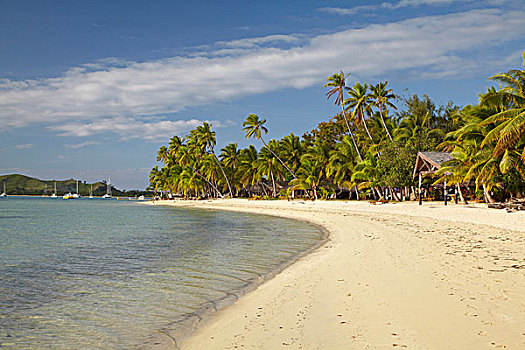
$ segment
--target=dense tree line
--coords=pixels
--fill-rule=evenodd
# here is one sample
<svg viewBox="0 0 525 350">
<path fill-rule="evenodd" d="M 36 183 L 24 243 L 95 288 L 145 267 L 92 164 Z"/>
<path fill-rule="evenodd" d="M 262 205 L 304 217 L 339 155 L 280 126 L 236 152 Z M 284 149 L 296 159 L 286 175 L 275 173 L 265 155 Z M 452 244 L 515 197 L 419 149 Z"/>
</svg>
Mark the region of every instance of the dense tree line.
<svg viewBox="0 0 525 350">
<path fill-rule="evenodd" d="M 346 86 L 346 76 L 342 71 L 326 78 L 327 100 L 333 102 L 341 111 L 300 137 L 291 133 L 278 140 L 266 140 L 266 120 L 255 114 L 249 114 L 243 124 L 244 136 L 260 141 L 260 150 L 253 145 L 241 150 L 234 142 L 217 151 L 215 133 L 210 124 L 204 123 L 182 138 L 178 136 L 172 137 L 168 145 L 159 149 L 156 159 L 164 165 L 150 171 L 150 185 L 156 191 L 192 197 L 211 197 L 263 195 L 268 197 L 289 196 L 297 190 L 301 190 L 301 195 L 312 198 L 338 198 L 344 193 L 355 198 L 365 197 L 376 198 L 388 196 L 398 199 L 413 193 L 415 184 L 412 173 L 418 151 L 449 151 L 455 159 L 444 164 L 435 177 L 425 181 L 433 185 L 446 181 L 452 185 L 475 183 L 475 187 L 487 201 L 492 201 L 494 196 L 520 196 L 525 188 L 525 70 L 514 69 L 489 78 L 501 84 L 499 88 L 491 87 L 480 96 L 478 104 L 460 108 L 451 103 L 438 107 L 426 94 L 422 97 L 416 95 L 401 97 L 395 94 L 386 81 L 373 84 L 356 82 L 353 86 Z"/>
</svg>

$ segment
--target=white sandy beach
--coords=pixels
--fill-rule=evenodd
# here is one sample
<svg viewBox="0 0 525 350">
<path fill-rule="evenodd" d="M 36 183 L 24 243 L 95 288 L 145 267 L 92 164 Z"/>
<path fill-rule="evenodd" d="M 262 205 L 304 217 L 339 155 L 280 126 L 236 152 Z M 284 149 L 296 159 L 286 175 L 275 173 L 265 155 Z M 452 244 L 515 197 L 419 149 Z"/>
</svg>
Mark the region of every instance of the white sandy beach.
<svg viewBox="0 0 525 350">
<path fill-rule="evenodd" d="M 250 212 L 307 220 L 323 226 L 330 234 L 330 240 L 325 245 L 301 259 L 270 280 L 204 322 L 192 335 L 178 344 L 181 349 L 456 349 L 525 349 L 525 212 L 507 213 L 503 210 L 488 209 L 483 205 L 461 205 L 425 202 L 421 207 L 412 202 L 374 206 L 365 202 L 318 201 L 252 201 L 240 199 L 207 201 L 162 201 L 155 204 Z"/>
</svg>

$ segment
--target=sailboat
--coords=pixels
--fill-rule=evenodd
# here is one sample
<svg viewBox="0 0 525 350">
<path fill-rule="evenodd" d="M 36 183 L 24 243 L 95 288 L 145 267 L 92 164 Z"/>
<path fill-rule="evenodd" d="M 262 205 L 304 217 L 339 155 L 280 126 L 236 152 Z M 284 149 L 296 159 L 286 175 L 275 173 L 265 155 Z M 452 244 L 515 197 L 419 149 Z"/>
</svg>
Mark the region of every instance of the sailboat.
<svg viewBox="0 0 525 350">
<path fill-rule="evenodd" d="M 92 199 L 93 197 L 92 188 L 92 184 L 90 187 L 90 194 L 89 198 Z"/>
<path fill-rule="evenodd" d="M 107 187 L 107 192 L 106 194 L 101 197 L 103 198 L 112 198 L 111 191 L 111 187 L 110 178 L 108 178 Z"/>
<path fill-rule="evenodd" d="M 48 196 L 47 193 L 47 184 L 45 184 L 45 188 L 44 193 L 42 196 L 43 197 L 47 197 Z"/>
<path fill-rule="evenodd" d="M 7 197 L 6 188 L 6 184 L 4 181 L 4 189 L 2 194 L 0 194 L 0 197 Z"/>
<path fill-rule="evenodd" d="M 76 184 L 76 192 L 77 193 L 73 194 L 73 198 L 80 198 L 81 196 L 79 194 L 79 182 L 77 179 Z"/>
<path fill-rule="evenodd" d="M 52 195 L 51 194 L 50 198 L 57 198 L 56 189 L 56 180 L 54 183 L 54 191 Z"/>
</svg>

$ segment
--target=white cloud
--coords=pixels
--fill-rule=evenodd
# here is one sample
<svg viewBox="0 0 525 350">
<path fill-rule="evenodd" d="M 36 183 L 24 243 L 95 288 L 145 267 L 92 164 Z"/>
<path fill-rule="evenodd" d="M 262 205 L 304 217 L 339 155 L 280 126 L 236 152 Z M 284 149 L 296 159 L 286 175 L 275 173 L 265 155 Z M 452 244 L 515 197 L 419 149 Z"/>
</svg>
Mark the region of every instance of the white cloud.
<svg viewBox="0 0 525 350">
<path fill-rule="evenodd" d="M 33 148 L 34 144 L 18 144 L 20 145 L 15 145 L 15 149 L 21 150 L 22 149 L 29 149 Z"/>
<path fill-rule="evenodd" d="M 302 88 L 322 84 L 328 75 L 341 69 L 364 80 L 399 72 L 414 77 L 421 75 L 439 77 L 449 76 L 487 65 L 486 55 L 472 56 L 476 49 L 485 52 L 496 45 L 525 37 L 525 12 L 494 10 L 477 10 L 447 15 L 414 18 L 395 23 L 377 24 L 309 38 L 297 35 L 281 35 L 239 40 L 228 43 L 219 43 L 214 49 L 189 57 L 178 57 L 139 63 L 111 59 L 72 69 L 62 76 L 49 79 L 18 81 L 0 80 L 0 128 L 15 128 L 41 123 L 64 136 L 90 136 L 107 132 L 118 133 L 122 138 L 164 139 L 174 134 L 185 132 L 202 122 L 198 120 L 175 120 L 157 116 L 178 112 L 188 108 L 286 88 Z"/>
<path fill-rule="evenodd" d="M 396 3 L 386 2 L 381 3 L 377 5 L 369 5 L 357 6 L 350 8 L 331 7 L 327 7 L 319 8 L 319 11 L 333 14 L 344 15 L 352 15 L 360 12 L 369 11 L 374 11 L 380 9 L 388 9 L 393 10 L 408 7 L 413 7 L 425 5 L 435 6 L 440 5 L 444 5 L 461 2 L 466 3 L 472 2 L 475 0 L 402 0 Z"/>
<path fill-rule="evenodd" d="M 76 122 L 71 122 L 59 125 L 50 126 L 49 129 L 59 132 L 59 136 L 88 137 L 108 133 L 116 133 L 124 140 L 128 139 L 141 138 L 145 140 L 159 142 L 165 141 L 174 135 L 181 135 L 205 122 L 197 119 L 172 121 L 166 120 L 155 121 L 141 120 L 133 118 L 117 117 L 115 118 L 106 118 L 92 121 L 88 123 Z M 98 144 L 94 142 L 88 141 L 77 145 L 66 145 L 67 148 L 78 148 L 89 145 Z M 220 121 L 211 121 L 205 120 L 215 127 L 222 127 Z"/>
<path fill-rule="evenodd" d="M 360 12 L 377 10 L 380 7 L 377 5 L 365 5 L 361 6 L 356 6 L 351 8 L 329 7 L 318 8 L 319 11 L 331 14 L 344 15 L 352 15 Z"/>
<path fill-rule="evenodd" d="M 68 144 L 64 145 L 65 148 L 72 149 L 77 149 L 82 148 L 88 146 L 94 145 L 98 145 L 100 144 L 99 142 L 91 141 L 87 141 L 77 144 Z"/>
</svg>

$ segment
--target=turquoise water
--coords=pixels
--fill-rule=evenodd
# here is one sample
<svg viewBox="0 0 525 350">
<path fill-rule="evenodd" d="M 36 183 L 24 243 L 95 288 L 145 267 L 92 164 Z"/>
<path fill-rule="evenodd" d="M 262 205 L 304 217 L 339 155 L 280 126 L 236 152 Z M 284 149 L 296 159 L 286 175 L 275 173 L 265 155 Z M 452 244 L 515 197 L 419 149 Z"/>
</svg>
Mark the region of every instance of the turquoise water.
<svg viewBox="0 0 525 350">
<path fill-rule="evenodd" d="M 0 349 L 131 349 L 145 346 L 160 329 L 175 329 L 189 317 L 205 313 L 218 307 L 224 301 L 242 294 L 242 290 L 272 270 L 319 243 L 322 238 L 320 229 L 302 222 L 258 215 L 141 205 L 127 201 L 85 199 L 65 201 L 61 199 L 11 197 L 0 199 Z"/>
</svg>

